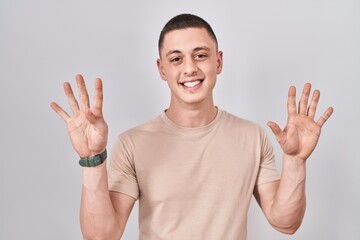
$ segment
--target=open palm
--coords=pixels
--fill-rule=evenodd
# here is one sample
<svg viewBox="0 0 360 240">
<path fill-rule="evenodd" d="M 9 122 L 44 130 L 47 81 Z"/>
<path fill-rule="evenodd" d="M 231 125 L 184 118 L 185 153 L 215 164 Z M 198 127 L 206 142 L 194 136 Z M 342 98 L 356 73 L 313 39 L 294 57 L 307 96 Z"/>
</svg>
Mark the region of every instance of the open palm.
<svg viewBox="0 0 360 240">
<path fill-rule="evenodd" d="M 333 108 L 329 107 L 321 117 L 316 122 L 314 119 L 320 96 L 320 92 L 317 90 L 314 91 L 309 107 L 308 104 L 311 90 L 311 86 L 308 82 L 304 87 L 298 109 L 296 106 L 296 89 L 293 85 L 289 88 L 288 99 L 288 122 L 283 130 L 274 122 L 268 122 L 268 125 L 275 135 L 284 153 L 285 154 L 294 156 L 301 159 L 306 160 L 311 154 L 315 148 L 319 139 L 321 131 L 321 128 L 333 112 Z"/>
<path fill-rule="evenodd" d="M 103 99 L 102 81 L 96 78 L 95 85 L 94 106 L 90 108 L 89 98 L 83 77 L 80 75 L 76 75 L 76 80 L 79 91 L 79 97 L 81 105 L 81 109 L 78 103 L 74 96 L 70 83 L 64 83 L 64 90 L 73 113 L 72 117 L 57 104 L 53 102 L 51 106 L 54 111 L 58 113 L 61 118 L 66 122 L 69 135 L 74 148 L 80 157 L 86 157 L 93 156 L 100 153 L 105 150 L 107 143 L 108 127 L 103 117 L 102 109 Z"/>
</svg>

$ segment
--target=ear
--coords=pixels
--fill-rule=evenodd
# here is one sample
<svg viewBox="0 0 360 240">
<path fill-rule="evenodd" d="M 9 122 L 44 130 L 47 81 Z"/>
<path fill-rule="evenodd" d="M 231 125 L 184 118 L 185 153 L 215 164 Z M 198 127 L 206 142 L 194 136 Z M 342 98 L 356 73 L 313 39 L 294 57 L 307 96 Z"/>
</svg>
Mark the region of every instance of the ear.
<svg viewBox="0 0 360 240">
<path fill-rule="evenodd" d="M 217 74 L 220 74 L 222 72 L 223 62 L 223 53 L 222 51 L 218 51 L 217 56 Z"/>
<path fill-rule="evenodd" d="M 162 61 L 159 57 L 159 59 L 157 59 L 157 65 L 159 73 L 161 77 L 164 81 L 166 81 L 166 77 L 164 72 L 163 69 Z"/>
</svg>

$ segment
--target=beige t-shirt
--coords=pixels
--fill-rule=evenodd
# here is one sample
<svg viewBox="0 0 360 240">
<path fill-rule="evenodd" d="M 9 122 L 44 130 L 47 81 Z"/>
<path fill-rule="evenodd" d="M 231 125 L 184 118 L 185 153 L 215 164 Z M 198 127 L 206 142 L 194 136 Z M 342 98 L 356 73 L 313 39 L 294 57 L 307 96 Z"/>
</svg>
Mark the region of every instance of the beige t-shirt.
<svg viewBox="0 0 360 240">
<path fill-rule="evenodd" d="M 144 240 L 158 240 L 162 239 L 171 240 L 242 240 L 246 240 L 247 213 L 255 185 L 274 181 L 279 179 L 279 174 L 275 166 L 273 150 L 263 130 L 256 124 L 230 114 L 219 109 L 217 116 L 211 123 L 204 127 L 188 128 L 181 127 L 172 122 L 164 113 L 153 120 L 125 132 L 119 136 L 111 152 L 109 160 L 109 185 L 110 191 L 120 192 L 139 200 L 139 239 Z"/>
</svg>

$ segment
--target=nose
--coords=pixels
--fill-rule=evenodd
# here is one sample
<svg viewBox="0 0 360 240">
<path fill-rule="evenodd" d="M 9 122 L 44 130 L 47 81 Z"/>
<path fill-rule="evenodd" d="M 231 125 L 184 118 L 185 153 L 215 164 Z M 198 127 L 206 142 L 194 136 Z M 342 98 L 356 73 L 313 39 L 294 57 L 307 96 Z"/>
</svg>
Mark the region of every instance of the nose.
<svg viewBox="0 0 360 240">
<path fill-rule="evenodd" d="M 183 64 L 183 71 L 185 75 L 190 75 L 190 76 L 194 74 L 198 71 L 198 67 L 195 61 L 193 60 L 195 59 L 190 58 L 189 60 L 189 58 L 185 60 Z"/>
</svg>

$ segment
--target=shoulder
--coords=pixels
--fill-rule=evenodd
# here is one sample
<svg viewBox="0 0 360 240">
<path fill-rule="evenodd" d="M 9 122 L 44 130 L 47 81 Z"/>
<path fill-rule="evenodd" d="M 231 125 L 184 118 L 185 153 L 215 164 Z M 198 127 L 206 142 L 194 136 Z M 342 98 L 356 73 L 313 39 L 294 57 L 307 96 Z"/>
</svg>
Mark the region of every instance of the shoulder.
<svg viewBox="0 0 360 240">
<path fill-rule="evenodd" d="M 160 115 L 144 123 L 129 129 L 123 132 L 118 135 L 118 140 L 123 141 L 128 141 L 128 140 L 150 136 L 160 131 L 163 125 Z"/>
<path fill-rule="evenodd" d="M 125 152 L 129 154 L 134 151 L 135 147 L 140 144 L 148 144 L 152 137 L 154 137 L 161 127 L 161 120 L 160 116 L 157 117 L 137 126 L 131 128 L 120 133 L 117 137 L 112 147 L 112 152 L 116 153 L 120 151 L 121 152 Z"/>
<path fill-rule="evenodd" d="M 239 128 L 244 131 L 246 130 L 251 131 L 262 131 L 262 129 L 259 124 L 256 123 L 252 121 L 235 115 L 224 110 L 220 110 L 222 115 L 220 120 L 221 124 L 222 124 L 229 127 L 230 128 Z"/>
<path fill-rule="evenodd" d="M 247 142 L 255 142 L 258 144 L 262 144 L 268 141 L 267 135 L 265 131 L 259 124 L 255 122 L 235 115 L 226 111 L 222 110 L 222 115 L 220 121 L 220 125 L 221 131 L 227 135 L 235 137 L 243 140 Z"/>
<path fill-rule="evenodd" d="M 227 112 L 223 111 L 223 118 L 224 120 L 223 127 L 229 135 L 232 134 L 233 139 L 239 140 L 246 145 L 251 145 L 254 149 L 258 149 L 265 153 L 270 152 L 268 153 L 272 154 L 272 145 L 269 139 L 265 130 L 258 124 L 254 122 L 237 116 Z"/>
</svg>

